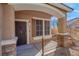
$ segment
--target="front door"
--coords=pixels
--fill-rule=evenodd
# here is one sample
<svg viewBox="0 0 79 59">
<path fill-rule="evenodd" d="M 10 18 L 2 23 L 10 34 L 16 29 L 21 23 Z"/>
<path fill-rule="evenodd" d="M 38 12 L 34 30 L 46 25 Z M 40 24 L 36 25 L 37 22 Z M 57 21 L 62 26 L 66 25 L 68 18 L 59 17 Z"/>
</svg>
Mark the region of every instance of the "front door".
<svg viewBox="0 0 79 59">
<path fill-rule="evenodd" d="M 26 22 L 19 21 L 15 21 L 15 34 L 18 38 L 17 45 L 22 45 L 27 43 L 27 39 L 26 30 L 26 26 L 27 26 Z"/>
</svg>

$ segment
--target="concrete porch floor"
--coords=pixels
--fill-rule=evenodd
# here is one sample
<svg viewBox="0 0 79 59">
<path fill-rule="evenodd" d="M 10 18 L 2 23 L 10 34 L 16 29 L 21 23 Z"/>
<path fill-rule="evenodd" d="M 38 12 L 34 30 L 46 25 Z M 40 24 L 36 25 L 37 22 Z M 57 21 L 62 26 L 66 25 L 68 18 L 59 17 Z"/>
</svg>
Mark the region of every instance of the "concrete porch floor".
<svg viewBox="0 0 79 59">
<path fill-rule="evenodd" d="M 21 46 L 18 46 L 17 49 L 17 56 L 41 56 L 41 51 L 40 53 L 41 49 L 39 47 L 39 49 L 34 46 L 32 45 L 25 45 Z M 67 48 L 57 47 L 58 48 L 53 48 L 52 51 L 47 54 L 43 54 L 46 56 L 79 56 L 79 50 L 75 50 L 71 48 Z M 37 47 L 38 47 L 40 46 L 36 44 Z M 55 50 L 54 51 L 54 49 L 55 49 Z"/>
<path fill-rule="evenodd" d="M 42 52 L 41 47 L 37 42 L 36 44 L 32 45 L 34 44 L 25 45 L 17 46 L 17 56 L 41 56 L 42 53 L 41 50 Z M 46 51 L 56 49 L 57 43 L 55 41 L 51 41 L 44 47 Z M 49 53 L 48 51 L 47 53 Z M 48 50 L 48 48 L 49 48 L 49 49 Z"/>
<path fill-rule="evenodd" d="M 24 45 L 20 46 L 17 46 L 17 56 L 34 56 L 40 51 L 38 50 L 32 45 Z M 38 46 L 39 46 L 39 45 L 38 44 Z"/>
</svg>

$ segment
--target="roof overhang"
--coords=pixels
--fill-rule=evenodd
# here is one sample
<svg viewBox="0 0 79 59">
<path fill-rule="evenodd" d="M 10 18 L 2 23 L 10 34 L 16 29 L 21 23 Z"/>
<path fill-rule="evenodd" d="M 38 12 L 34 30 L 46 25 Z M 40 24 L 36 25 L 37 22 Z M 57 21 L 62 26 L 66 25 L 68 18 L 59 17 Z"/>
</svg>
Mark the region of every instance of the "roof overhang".
<svg viewBox="0 0 79 59">
<path fill-rule="evenodd" d="M 49 4 L 59 8 L 64 10 L 68 12 L 71 12 L 73 9 L 70 7 L 62 3 L 47 3 Z"/>
</svg>

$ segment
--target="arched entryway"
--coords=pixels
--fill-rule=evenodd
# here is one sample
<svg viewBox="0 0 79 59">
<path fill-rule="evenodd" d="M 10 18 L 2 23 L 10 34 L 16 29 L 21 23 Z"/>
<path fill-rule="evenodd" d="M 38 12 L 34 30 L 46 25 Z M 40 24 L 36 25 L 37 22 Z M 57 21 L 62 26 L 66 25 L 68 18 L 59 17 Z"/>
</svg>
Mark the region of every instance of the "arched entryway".
<svg viewBox="0 0 79 59">
<path fill-rule="evenodd" d="M 41 27 L 43 27 L 44 30 L 43 31 L 45 31 L 45 29 L 44 29 L 45 26 L 44 27 L 45 20 L 48 21 L 49 20 L 50 21 L 50 18 L 54 15 L 54 16 L 56 16 L 56 17 L 60 18 L 60 16 L 64 17 L 64 15 L 63 12 L 60 11 L 61 11 L 55 8 L 50 6 L 50 5 L 47 4 L 20 4 L 18 5 L 18 4 L 15 4 L 15 10 L 16 10 L 15 16 L 17 19 L 20 18 L 21 19 L 21 18 L 24 18 L 29 20 L 31 20 L 29 21 L 31 24 L 30 24 L 30 28 L 29 29 L 30 32 L 29 32 L 29 35 L 30 37 L 29 37 L 29 41 L 32 42 L 32 45 L 27 45 L 27 46 L 25 46 L 26 48 L 25 49 L 27 48 L 27 46 L 31 46 L 29 50 L 25 50 L 26 51 L 26 55 L 28 55 L 27 52 L 29 52 L 29 54 L 31 55 L 31 54 L 34 54 L 34 55 L 41 55 L 40 51 L 41 52 L 42 45 L 41 44 L 39 44 L 39 42 L 37 42 L 35 43 L 35 42 L 33 43 L 33 41 L 37 40 L 38 38 L 41 39 L 42 38 L 42 36 L 48 37 L 51 38 L 51 33 L 50 33 L 50 36 L 46 36 L 44 35 L 44 32 L 42 32 L 43 33 L 43 35 L 40 33 L 40 36 L 36 36 L 34 33 L 37 33 L 35 32 L 35 29 L 34 29 L 36 25 L 38 25 L 38 24 L 35 25 L 35 23 L 34 22 L 36 22 L 37 19 L 37 21 L 40 20 L 41 24 L 39 24 L 39 25 L 41 25 Z M 23 50 L 20 50 L 20 52 L 23 52 Z M 31 54 L 30 54 L 30 51 L 32 51 Z M 46 43 L 48 46 L 49 44 Z M 49 8 L 52 8 L 52 9 L 49 9 Z M 41 29 L 38 29 L 38 30 L 41 30 Z M 21 49 L 23 46 L 21 46 Z M 31 49 L 34 49 L 34 50 L 31 50 Z M 22 8 L 20 8 L 22 6 Z M 46 20 L 47 18 L 48 20 Z M 40 41 L 40 43 L 42 42 Z M 39 7 L 41 7 L 39 8 Z M 35 39 L 33 40 L 33 39 Z M 55 44 L 57 44 L 55 43 Z M 35 44 L 33 45 L 33 44 Z M 37 47 L 37 46 L 39 46 Z M 23 53 L 25 55 L 25 54 Z M 20 6 L 20 7 L 19 6 Z M 52 12 L 52 13 L 51 13 Z M 41 36 L 42 35 L 42 36 Z M 54 42 L 53 42 L 54 43 Z M 46 46 L 47 47 L 47 46 Z M 51 46 L 52 47 L 52 46 Z M 54 47 L 55 48 L 55 47 Z"/>
<path fill-rule="evenodd" d="M 33 31 L 31 29 L 34 29 L 32 28 L 35 21 L 32 21 L 32 17 L 37 17 L 36 19 L 39 20 L 40 18 L 50 19 L 52 16 L 54 16 L 58 18 L 58 22 L 59 23 L 57 27 L 58 27 L 58 31 L 59 33 L 64 33 L 65 30 L 65 27 L 64 27 L 66 25 L 66 23 L 63 24 L 64 21 L 63 20 L 66 20 L 66 17 L 64 13 L 65 13 L 55 7 L 56 7 L 49 4 L 20 4 L 18 5 L 18 4 L 15 4 L 16 15 L 20 15 L 20 18 L 21 16 L 24 16 L 25 18 L 29 18 L 31 23 L 31 27 L 30 27 L 30 34 L 31 35 L 30 38 L 29 38 L 32 43 L 32 39 L 36 39 L 37 40 L 38 38 L 41 38 L 41 37 L 35 37 L 35 35 L 34 35 L 34 30 Z M 61 39 L 59 43 L 62 44 L 64 46 L 64 43 L 60 43 L 61 42 Z M 16 16 L 17 19 L 19 16 Z M 44 36 L 44 32 L 43 32 L 43 36 Z M 64 42 L 62 38 L 62 42 Z M 40 35 L 42 35 L 41 32 Z M 22 6 L 22 8 L 20 8 Z M 26 16 L 24 16 L 25 14 Z M 28 16 L 28 17 L 25 17 Z M 42 21 L 39 21 L 42 22 Z M 43 24 L 44 24 L 44 21 Z M 42 28 L 42 25 L 41 25 Z M 39 8 L 39 7 L 41 7 Z M 62 20 L 62 19 L 64 19 Z M 32 23 L 33 22 L 33 24 Z M 58 39 L 60 39 L 58 38 Z M 26 6 L 25 5 L 26 5 Z M 31 17 L 30 17 L 31 16 Z M 42 23 L 41 23 L 42 24 Z M 44 27 L 44 26 L 43 26 Z M 44 30 L 43 31 L 44 31 Z M 33 34 L 33 35 L 32 35 Z M 60 46 L 60 45 L 59 46 Z M 40 50 L 39 51 L 40 51 Z"/>
<path fill-rule="evenodd" d="M 26 19 L 27 20 L 28 18 L 29 22 L 28 21 L 29 25 L 29 28 L 30 26 L 29 31 L 29 37 L 30 41 L 29 39 L 30 43 L 33 43 L 33 39 L 38 39 L 38 38 L 42 39 L 42 36 L 46 38 L 52 37 L 48 35 L 49 36 L 45 36 L 45 31 L 46 32 L 50 31 L 48 30 L 47 30 L 43 27 L 48 27 L 50 26 L 44 24 L 49 24 L 50 19 L 52 16 L 56 16 L 58 18 L 59 22 L 59 24 L 58 28 L 59 26 L 58 30 L 60 33 L 64 33 L 64 30 L 63 29 L 65 29 L 64 26 L 61 25 L 63 24 L 64 20 L 66 20 L 66 14 L 64 13 L 66 13 L 72 10 L 72 9 L 69 8 L 61 4 L 51 4 L 47 3 L 41 4 L 43 3 L 35 4 L 30 4 L 32 3 L 28 4 L 18 4 L 14 3 L 16 4 L 1 4 L 2 8 L 3 6 L 3 11 L 6 12 L 2 14 L 4 14 L 4 16 L 3 20 L 4 18 L 3 22 L 4 26 L 3 27 L 4 31 L 3 29 L 3 38 L 6 39 L 13 39 L 11 38 L 15 37 L 15 18 L 16 18 L 20 17 L 20 19 Z M 39 33 L 39 35 L 43 35 L 39 37 L 35 37 L 33 36 L 34 32 L 33 34 L 34 31 L 31 29 L 35 28 L 33 26 L 33 24 L 36 24 L 32 22 L 32 19 L 39 20 L 41 21 L 34 21 L 40 23 L 37 25 L 41 25 L 39 27 L 41 26 L 43 30 L 39 29 L 42 33 L 43 34 Z M 16 47 L 16 41 L 12 40 L 12 43 L 7 40 L 10 44 L 14 44 L 15 47 Z M 15 51 L 14 56 L 16 53 L 16 51 L 14 50 Z M 33 13 L 34 13 L 36 14 L 34 16 Z M 59 5 L 62 7 L 57 6 Z M 4 54 L 5 56 L 6 51 Z M 8 46 L 10 47 L 11 47 L 13 46 Z M 22 33 L 21 30 L 20 32 Z M 51 34 L 51 32 L 49 33 L 50 34 Z M 38 12 L 36 13 L 34 12 Z M 42 25 L 41 23 L 42 21 Z M 66 25 L 65 23 L 64 25 Z M 62 26 L 62 28 L 60 27 Z M 46 33 L 47 35 L 48 33 Z M 6 44 L 8 45 L 8 43 Z M 6 47 L 5 45 L 4 47 Z M 23 46 L 22 48 L 24 48 Z M 15 48 L 13 48 L 15 49 L 17 48 Z M 16 16 L 17 14 L 17 17 Z M 7 25 L 8 24 L 10 25 Z"/>
</svg>

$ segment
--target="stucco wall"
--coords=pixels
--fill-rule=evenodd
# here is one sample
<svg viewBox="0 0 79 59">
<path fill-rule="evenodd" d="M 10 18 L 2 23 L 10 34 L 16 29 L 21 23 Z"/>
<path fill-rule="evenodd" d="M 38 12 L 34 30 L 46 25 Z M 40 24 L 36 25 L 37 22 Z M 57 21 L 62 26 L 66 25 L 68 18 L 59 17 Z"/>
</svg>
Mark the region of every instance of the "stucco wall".
<svg viewBox="0 0 79 59">
<path fill-rule="evenodd" d="M 14 9 L 13 6 L 7 4 L 3 4 L 3 17 L 4 15 L 3 20 L 3 34 L 2 32 L 3 36 L 2 34 L 4 40 L 5 39 L 9 39 L 14 37 L 15 35 L 15 24 L 14 23 L 15 19 L 14 15 L 15 17 L 14 13 Z"/>
</svg>

